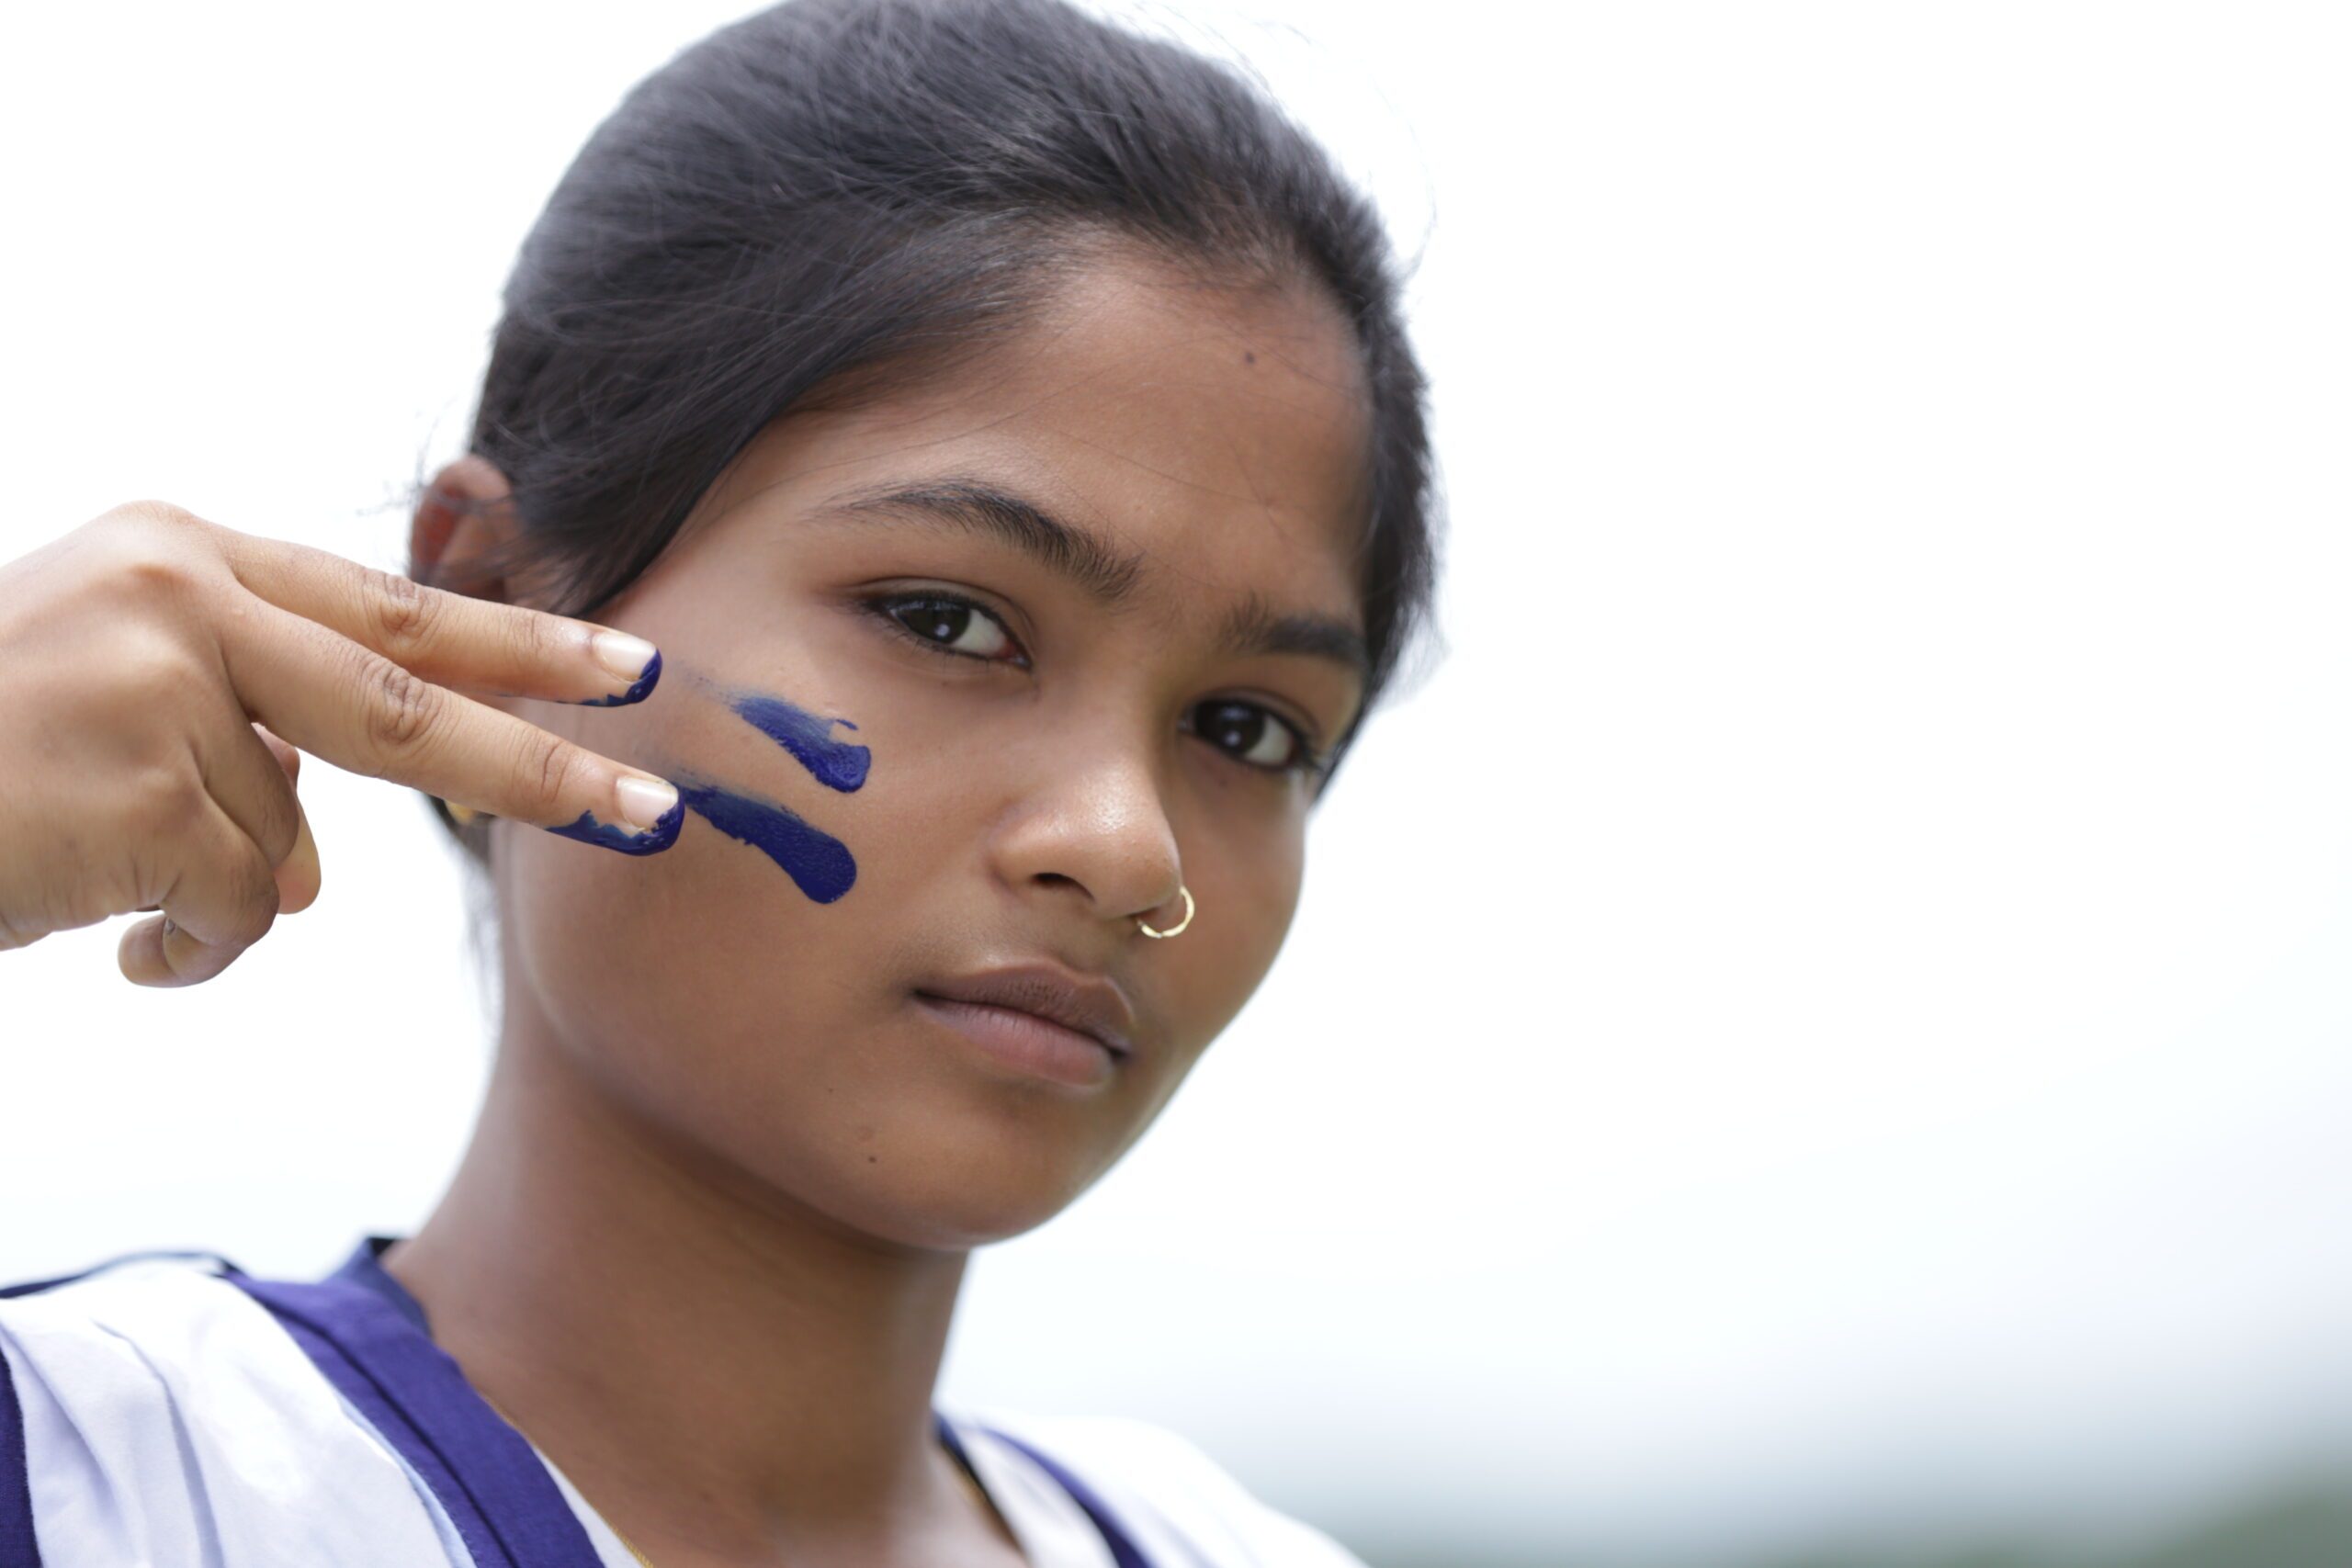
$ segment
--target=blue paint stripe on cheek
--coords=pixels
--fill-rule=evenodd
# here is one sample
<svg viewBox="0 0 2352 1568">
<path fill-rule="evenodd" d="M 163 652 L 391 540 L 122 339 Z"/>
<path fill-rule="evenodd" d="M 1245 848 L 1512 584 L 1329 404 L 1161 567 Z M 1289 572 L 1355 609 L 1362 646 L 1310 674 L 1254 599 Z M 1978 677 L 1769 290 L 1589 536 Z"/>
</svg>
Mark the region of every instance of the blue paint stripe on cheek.
<svg viewBox="0 0 2352 1568">
<path fill-rule="evenodd" d="M 829 731 L 835 722 L 855 730 L 854 722 L 811 714 L 783 699 L 759 694 L 738 694 L 729 700 L 734 712 L 787 750 L 820 783 L 840 792 L 855 791 L 865 782 L 870 765 L 870 750 L 866 746 L 832 739 Z"/>
<path fill-rule="evenodd" d="M 845 845 L 777 804 L 674 776 L 671 780 L 680 789 L 682 804 L 694 809 L 721 832 L 758 849 L 789 874 L 806 895 L 821 905 L 833 902 L 848 892 L 855 881 L 856 865 Z"/>
</svg>

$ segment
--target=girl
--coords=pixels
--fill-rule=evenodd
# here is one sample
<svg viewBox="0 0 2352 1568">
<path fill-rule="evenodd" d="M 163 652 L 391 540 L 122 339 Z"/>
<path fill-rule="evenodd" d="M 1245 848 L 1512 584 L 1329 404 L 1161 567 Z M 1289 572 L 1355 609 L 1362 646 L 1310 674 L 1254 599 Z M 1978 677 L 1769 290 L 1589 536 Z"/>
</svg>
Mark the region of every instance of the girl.
<svg viewBox="0 0 2352 1568">
<path fill-rule="evenodd" d="M 317 895 L 319 862 L 295 791 L 300 751 L 425 791 L 494 896 L 503 1014 L 492 1083 L 458 1176 L 413 1235 L 365 1236 L 324 1280 L 261 1280 L 214 1254 L 139 1254 L 0 1293 L 0 1565 L 482 1565 L 1352 1564 L 1345 1550 L 1261 1502 L 1176 1434 L 1143 1422 L 946 1409 L 933 1385 L 970 1249 L 1035 1227 L 1084 1192 L 1141 1134 L 1269 970 L 1297 902 L 1308 814 L 1428 615 L 1435 568 L 1422 389 L 1379 220 L 1314 144 L 1231 70 L 1046 0 L 791 0 L 712 34 L 641 83 L 588 140 L 522 247 L 469 445 L 416 501 L 405 579 L 145 502 L 117 508 L 0 571 L 0 944 L 139 910 L 119 962 L 141 984 L 201 983 Z"/>
</svg>

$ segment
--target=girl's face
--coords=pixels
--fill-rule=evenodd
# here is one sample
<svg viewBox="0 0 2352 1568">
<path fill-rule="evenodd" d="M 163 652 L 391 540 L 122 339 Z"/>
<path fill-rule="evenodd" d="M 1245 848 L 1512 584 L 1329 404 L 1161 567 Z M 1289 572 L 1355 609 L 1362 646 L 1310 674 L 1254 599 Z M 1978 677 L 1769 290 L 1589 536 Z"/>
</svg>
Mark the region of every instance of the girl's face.
<svg viewBox="0 0 2352 1568">
<path fill-rule="evenodd" d="M 510 711 L 679 783 L 691 810 L 673 849 L 638 859 L 502 822 L 494 852 L 506 942 L 507 1049 L 537 1052 L 655 1133 L 863 1234 L 917 1247 L 964 1247 L 1024 1231 L 1066 1207 L 1138 1137 L 1270 968 L 1296 907 L 1314 777 L 1301 767 L 1344 731 L 1363 697 L 1361 671 L 1332 651 L 1250 650 L 1227 635 L 1295 619 L 1330 624 L 1301 643 L 1340 647 L 1363 626 L 1353 563 L 1366 500 L 1368 399 L 1350 329 L 1314 291 L 1207 288 L 1134 257 L 1102 263 L 1061 291 L 1045 319 L 955 371 L 855 407 L 780 419 L 741 456 L 649 573 L 590 618 L 646 636 L 664 651 L 664 675 L 646 703 L 609 710 L 503 698 Z M 1114 983 L 1133 1008 L 1133 1051 L 1084 1086 L 1017 1069 L 956 1032 L 916 993 L 952 977 L 1036 959 Z M 1182 885 L 1197 903 L 1188 929 L 1154 941 L 1183 916 Z"/>
</svg>

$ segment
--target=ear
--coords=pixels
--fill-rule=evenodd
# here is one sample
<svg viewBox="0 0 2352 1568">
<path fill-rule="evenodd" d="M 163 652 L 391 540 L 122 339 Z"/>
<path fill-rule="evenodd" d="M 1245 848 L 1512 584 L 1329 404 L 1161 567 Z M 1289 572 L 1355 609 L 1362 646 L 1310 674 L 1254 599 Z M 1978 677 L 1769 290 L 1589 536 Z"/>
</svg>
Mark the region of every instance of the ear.
<svg viewBox="0 0 2352 1568">
<path fill-rule="evenodd" d="M 510 582 L 497 551 L 513 545 L 523 530 L 512 505 L 512 487 L 496 465 L 470 453 L 442 468 L 416 505 L 411 525 L 408 576 L 428 586 L 504 604 L 532 604 L 527 595 L 516 597 L 523 585 Z M 466 693 L 473 700 L 521 716 L 520 700 L 509 694 L 469 689 Z"/>
<path fill-rule="evenodd" d="M 513 510 L 511 486 L 497 467 L 485 458 L 469 453 L 441 468 L 417 504 L 411 524 L 409 576 L 423 583 L 473 596 L 511 603 L 509 587 L 492 552 L 512 543 L 521 530 Z"/>
</svg>

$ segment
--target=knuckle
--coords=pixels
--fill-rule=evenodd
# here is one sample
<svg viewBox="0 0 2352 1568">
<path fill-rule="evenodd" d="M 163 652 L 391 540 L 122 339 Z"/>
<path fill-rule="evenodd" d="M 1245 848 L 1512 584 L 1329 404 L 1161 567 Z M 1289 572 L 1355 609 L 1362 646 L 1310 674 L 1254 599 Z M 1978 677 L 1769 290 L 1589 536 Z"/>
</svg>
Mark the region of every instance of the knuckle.
<svg viewBox="0 0 2352 1568">
<path fill-rule="evenodd" d="M 247 859 L 234 926 L 225 938 L 226 944 L 239 950 L 261 940 L 272 929 L 280 908 L 281 896 L 270 866 L 257 856 Z"/>
<path fill-rule="evenodd" d="M 138 639 L 141 643 L 124 651 L 125 663 L 119 675 L 119 699 L 129 706 L 128 716 L 197 713 L 209 695 L 216 681 L 181 644 L 165 637 Z"/>
<path fill-rule="evenodd" d="M 570 649 L 562 623 L 547 615 L 523 610 L 509 619 L 511 648 L 518 661 L 532 669 L 545 669 L 555 665 Z"/>
<path fill-rule="evenodd" d="M 300 810 L 293 787 L 278 773 L 275 784 L 266 784 L 257 812 L 258 825 L 257 846 L 271 868 L 284 862 L 298 842 L 300 829 Z"/>
<path fill-rule="evenodd" d="M 430 684 L 390 659 L 369 652 L 364 659 L 361 678 L 364 730 L 368 748 L 379 773 L 395 759 L 421 751 L 436 728 L 442 708 L 436 691 Z"/>
<path fill-rule="evenodd" d="M 555 736 L 543 732 L 527 739 L 522 775 L 533 779 L 537 801 L 551 808 L 559 806 L 580 771 L 581 753 L 571 744 Z"/>
<path fill-rule="evenodd" d="M 362 602 L 383 650 L 398 660 L 415 654 L 432 642 L 444 615 L 438 594 L 407 577 L 360 565 Z"/>
<path fill-rule="evenodd" d="M 134 864 L 130 879 L 132 892 L 159 881 L 153 867 L 187 864 L 191 847 L 203 843 L 210 828 L 211 802 L 204 783 L 188 766 L 152 766 L 134 776 L 119 818 Z"/>
<path fill-rule="evenodd" d="M 210 800 L 201 779 L 192 767 L 176 762 L 151 767 L 137 773 L 130 785 L 130 804 L 123 815 L 136 840 L 151 847 L 187 840 L 204 824 Z"/>
<path fill-rule="evenodd" d="M 204 520 L 186 508 L 170 502 L 155 498 L 141 498 L 114 506 L 102 515 L 101 521 L 126 519 L 166 528 L 194 528 L 204 525 Z"/>
<path fill-rule="evenodd" d="M 58 928 L 54 923 L 43 919 L 39 908 L 13 908 L 0 904 L 0 951 L 12 951 L 29 946 Z"/>
<path fill-rule="evenodd" d="M 214 547 L 219 526 L 179 505 L 158 500 L 140 500 L 112 508 L 88 525 L 92 532 L 105 538 L 129 560 L 169 564 L 187 573 L 204 550 Z"/>
<path fill-rule="evenodd" d="M 268 863 L 248 847 L 218 872 L 225 902 L 206 901 L 209 918 L 205 923 L 205 935 L 199 939 L 191 930 L 188 939 L 197 950 L 187 964 L 176 971 L 183 979 L 209 978 L 272 931 L 283 899 Z M 164 906 L 168 916 L 173 902 L 167 900 Z"/>
<path fill-rule="evenodd" d="M 172 523 L 173 513 L 118 509 L 90 525 L 74 570 L 85 598 L 81 608 L 96 620 L 114 628 L 150 627 L 189 646 L 209 639 L 207 627 L 228 581 L 220 555 L 209 539 L 186 530 L 213 531 L 216 526 L 182 513 L 185 524 Z"/>
<path fill-rule="evenodd" d="M 111 570 L 111 579 L 137 603 L 181 604 L 196 591 L 199 581 L 198 567 L 190 553 L 163 535 L 141 531 L 121 539 Z"/>
</svg>

